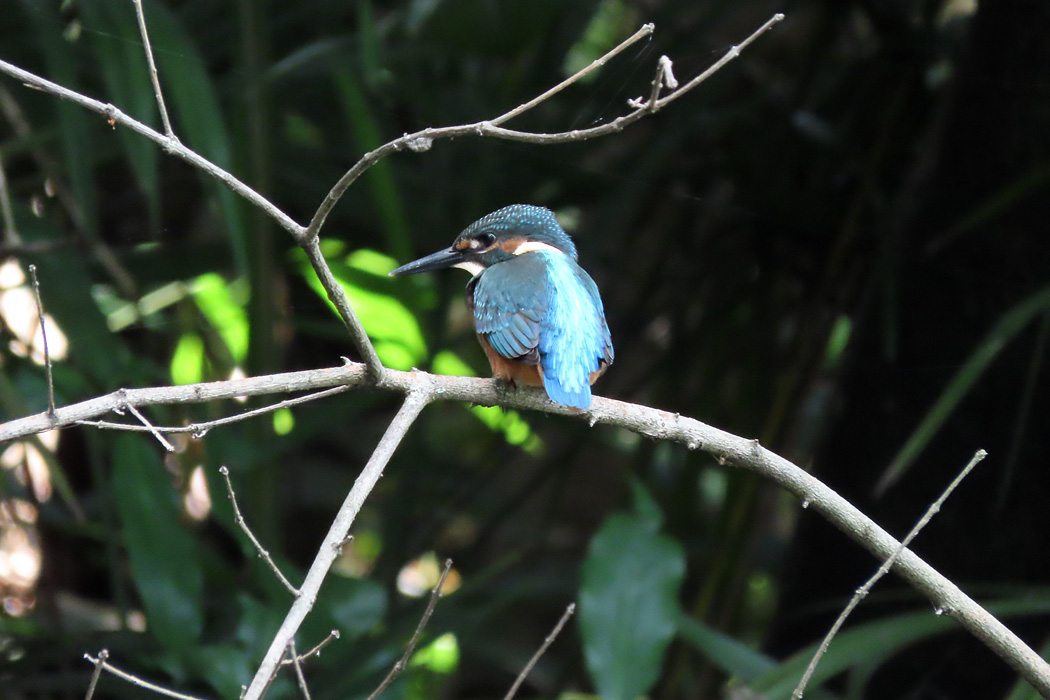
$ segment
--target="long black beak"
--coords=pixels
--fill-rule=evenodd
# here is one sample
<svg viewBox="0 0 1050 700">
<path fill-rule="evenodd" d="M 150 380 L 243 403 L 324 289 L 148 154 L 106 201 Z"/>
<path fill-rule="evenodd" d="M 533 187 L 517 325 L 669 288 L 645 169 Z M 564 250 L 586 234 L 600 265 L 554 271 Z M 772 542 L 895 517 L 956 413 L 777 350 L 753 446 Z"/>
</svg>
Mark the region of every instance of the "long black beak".
<svg viewBox="0 0 1050 700">
<path fill-rule="evenodd" d="M 389 276 L 400 276 L 449 268 L 465 260 L 464 254 L 460 251 L 449 248 L 434 253 L 406 264 L 390 272 Z"/>
</svg>

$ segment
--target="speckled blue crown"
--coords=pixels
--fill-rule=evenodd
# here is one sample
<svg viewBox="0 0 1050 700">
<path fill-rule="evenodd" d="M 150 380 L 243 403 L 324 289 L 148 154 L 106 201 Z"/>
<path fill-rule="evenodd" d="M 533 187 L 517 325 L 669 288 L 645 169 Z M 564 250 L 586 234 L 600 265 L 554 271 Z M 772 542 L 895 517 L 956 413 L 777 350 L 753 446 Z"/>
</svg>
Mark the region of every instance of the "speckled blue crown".
<svg viewBox="0 0 1050 700">
<path fill-rule="evenodd" d="M 562 251 L 576 261 L 578 256 L 574 243 L 567 233 L 562 229 L 554 215 L 549 209 L 534 205 L 516 204 L 504 207 L 481 218 L 472 224 L 461 234 L 474 235 L 484 232 L 496 234 L 517 233 L 529 240 L 548 244 Z"/>
</svg>

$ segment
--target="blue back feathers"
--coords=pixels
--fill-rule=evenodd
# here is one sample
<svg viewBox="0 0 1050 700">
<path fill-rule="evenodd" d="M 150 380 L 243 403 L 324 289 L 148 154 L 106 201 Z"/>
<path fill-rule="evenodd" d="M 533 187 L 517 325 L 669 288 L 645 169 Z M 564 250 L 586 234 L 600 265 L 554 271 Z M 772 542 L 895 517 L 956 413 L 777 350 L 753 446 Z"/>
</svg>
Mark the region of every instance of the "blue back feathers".
<svg viewBox="0 0 1050 700">
<path fill-rule="evenodd" d="M 541 366 L 546 392 L 553 402 L 586 409 L 591 404 L 590 375 L 601 368 L 601 362 L 612 364 L 613 348 L 597 287 L 586 272 L 576 264 L 574 257 L 557 251 L 541 250 L 526 253 L 487 268 L 476 279 L 473 290 L 474 312 L 476 329 L 501 356 Z M 568 241 L 568 236 L 558 227 L 557 231 Z M 520 207 L 534 210 L 538 207 Z"/>
</svg>

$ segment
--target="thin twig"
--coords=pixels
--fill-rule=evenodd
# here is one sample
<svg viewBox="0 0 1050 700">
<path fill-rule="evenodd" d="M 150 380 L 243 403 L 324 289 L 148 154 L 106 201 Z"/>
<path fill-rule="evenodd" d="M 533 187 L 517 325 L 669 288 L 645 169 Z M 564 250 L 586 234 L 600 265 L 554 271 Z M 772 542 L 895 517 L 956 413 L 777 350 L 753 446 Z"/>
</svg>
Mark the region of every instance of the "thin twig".
<svg viewBox="0 0 1050 700">
<path fill-rule="evenodd" d="M 575 610 L 575 604 L 573 603 L 568 605 L 565 611 L 555 626 L 539 648 L 534 654 L 518 676 L 505 696 L 503 700 L 511 700 L 516 694 L 521 685 L 541 657 L 556 639 L 569 619 L 573 614 Z"/>
<path fill-rule="evenodd" d="M 45 316 L 40 291 L 40 287 L 35 266 L 31 263 L 28 267 L 34 292 L 37 308 L 42 340 L 45 365 L 45 371 L 47 386 L 48 408 L 48 415 L 53 420 L 55 416 L 55 405 L 53 375 L 47 340 Z"/>
<path fill-rule="evenodd" d="M 365 500 L 371 492 L 401 440 L 432 396 L 428 386 L 424 383 L 417 390 L 409 392 L 401 408 L 391 422 L 339 510 L 301 586 L 300 594 L 292 605 L 253 678 L 245 696 L 245 700 L 260 700 L 267 690 L 280 666 L 288 641 L 292 639 L 312 607 L 323 581 L 339 554 L 340 545 L 344 540 Z"/>
<path fill-rule="evenodd" d="M 301 592 L 285 577 L 268 552 L 261 544 L 250 529 L 242 515 L 237 503 L 227 467 L 221 466 L 219 470 L 225 481 L 228 497 L 231 502 L 235 521 L 249 539 L 257 551 L 258 555 L 264 560 L 280 581 L 293 596 L 298 597 Z"/>
<path fill-rule="evenodd" d="M 925 526 L 940 509 L 943 504 L 960 483 L 987 454 L 985 450 L 979 449 L 970 461 L 926 511 L 890 556 L 883 563 L 871 578 L 857 590 L 822 641 L 792 695 L 793 700 L 801 699 L 808 683 L 821 659 L 825 655 L 832 640 L 837 634 L 850 614 L 869 593 L 877 581 L 890 571 L 897 559 Z M 943 607 L 938 607 L 934 613 L 941 615 L 946 611 Z"/>
<path fill-rule="evenodd" d="M 619 132 L 631 124 L 659 109 L 672 100 L 693 89 L 738 55 L 742 50 L 784 17 L 779 13 L 769 20 L 739 45 L 733 47 L 721 60 L 685 85 L 660 100 L 651 109 L 648 105 L 632 106 L 633 111 L 604 124 L 592 128 L 553 133 L 538 133 L 507 129 L 500 125 L 531 107 L 575 81 L 579 76 L 575 75 L 539 96 L 496 118 L 469 124 L 436 128 L 427 128 L 395 139 L 364 155 L 337 181 L 316 211 L 304 233 L 307 240 L 312 240 L 318 236 L 327 216 L 352 183 L 377 162 L 390 154 L 404 150 L 418 152 L 427 150 L 435 140 L 469 136 L 491 137 L 539 145 L 545 145 L 576 142 Z M 622 44 L 594 63 L 603 62 L 626 47 Z M 626 41 L 627 45 L 646 35 L 646 26 Z M 580 73 L 590 72 L 595 67 L 593 62 Z"/>
<path fill-rule="evenodd" d="M 604 55 L 593 61 L 587 66 L 540 95 L 493 120 L 492 123 L 498 125 L 510 120 L 529 110 L 570 86 L 595 70 L 603 66 L 611 59 L 643 38 L 651 36 L 656 26 L 650 22 L 642 26 L 639 30 Z"/>
<path fill-rule="evenodd" d="M 311 698 L 303 671 L 300 662 L 300 658 L 297 652 L 294 639 L 289 641 L 288 647 L 290 662 L 294 668 L 298 684 L 305 700 L 311 700 Z"/>
<path fill-rule="evenodd" d="M 158 694 L 178 700 L 202 700 L 198 697 L 174 691 L 144 680 L 118 668 L 108 663 L 100 652 L 99 658 L 92 657 L 90 654 L 85 653 L 84 658 L 95 665 L 120 678 L 135 685 Z"/>
<path fill-rule="evenodd" d="M 442 595 L 442 590 L 452 565 L 452 559 L 446 559 L 444 568 L 438 582 L 432 591 L 426 608 L 417 626 L 402 655 L 377 688 L 373 691 L 367 700 L 376 700 L 402 671 L 407 665 L 432 615 L 438 600 Z"/>
<path fill-rule="evenodd" d="M 246 419 L 296 405 L 309 402 L 348 391 L 351 387 L 347 386 L 337 386 L 332 388 L 286 400 L 234 415 L 215 420 L 181 426 L 155 426 L 156 431 L 166 434 L 190 433 L 195 438 L 201 438 L 214 428 L 220 426 L 242 421 Z M 151 428 L 143 425 L 106 421 L 81 420 L 77 421 L 77 425 L 105 429 L 135 432 L 151 432 Z"/>
<path fill-rule="evenodd" d="M 2 158 L 0 156 L 0 220 L 3 224 L 3 242 L 5 246 L 14 246 L 21 245 L 22 241 L 18 234 L 11 202 L 8 184 Z"/>
<path fill-rule="evenodd" d="M 97 659 L 94 660 L 94 669 L 85 696 L 85 700 L 92 700 L 100 676 L 103 669 L 103 665 L 108 657 L 108 650 L 104 649 L 99 651 Z"/>
<path fill-rule="evenodd" d="M 141 37 L 152 83 L 163 126 L 166 134 L 171 140 L 179 141 L 171 125 L 163 96 L 159 79 L 148 34 L 144 12 L 141 0 L 133 0 Z"/>
<path fill-rule="evenodd" d="M 329 635 L 311 649 L 297 657 L 299 663 L 302 663 L 311 657 L 320 655 L 320 653 L 327 645 L 340 638 L 340 632 L 337 630 L 331 630 Z M 285 659 L 281 662 L 284 667 L 293 663 L 292 659 Z"/>
<path fill-rule="evenodd" d="M 328 296 L 348 329 L 373 379 L 378 381 L 384 368 L 366 331 L 354 312 L 339 282 L 335 278 L 324 259 L 318 238 L 314 237 L 308 239 L 301 245 Z"/>
<path fill-rule="evenodd" d="M 175 448 L 163 435 L 134 405 L 129 403 L 124 407 L 128 410 L 135 416 L 162 445 L 168 452 L 176 452 Z"/>
</svg>

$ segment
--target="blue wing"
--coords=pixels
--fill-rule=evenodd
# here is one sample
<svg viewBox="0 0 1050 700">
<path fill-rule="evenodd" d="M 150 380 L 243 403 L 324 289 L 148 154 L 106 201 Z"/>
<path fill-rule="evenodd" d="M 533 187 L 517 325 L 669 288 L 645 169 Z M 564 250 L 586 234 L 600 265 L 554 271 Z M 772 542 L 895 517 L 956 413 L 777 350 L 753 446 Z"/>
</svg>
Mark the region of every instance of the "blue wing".
<svg viewBox="0 0 1050 700">
<path fill-rule="evenodd" d="M 481 274 L 474 285 L 473 296 L 476 329 L 501 356 L 533 364 L 540 364 L 547 394 L 554 402 L 581 408 L 590 407 L 590 376 L 605 364 L 611 364 L 614 356 L 611 338 L 596 285 L 582 268 L 564 254 L 536 250 L 490 267 Z"/>
</svg>

